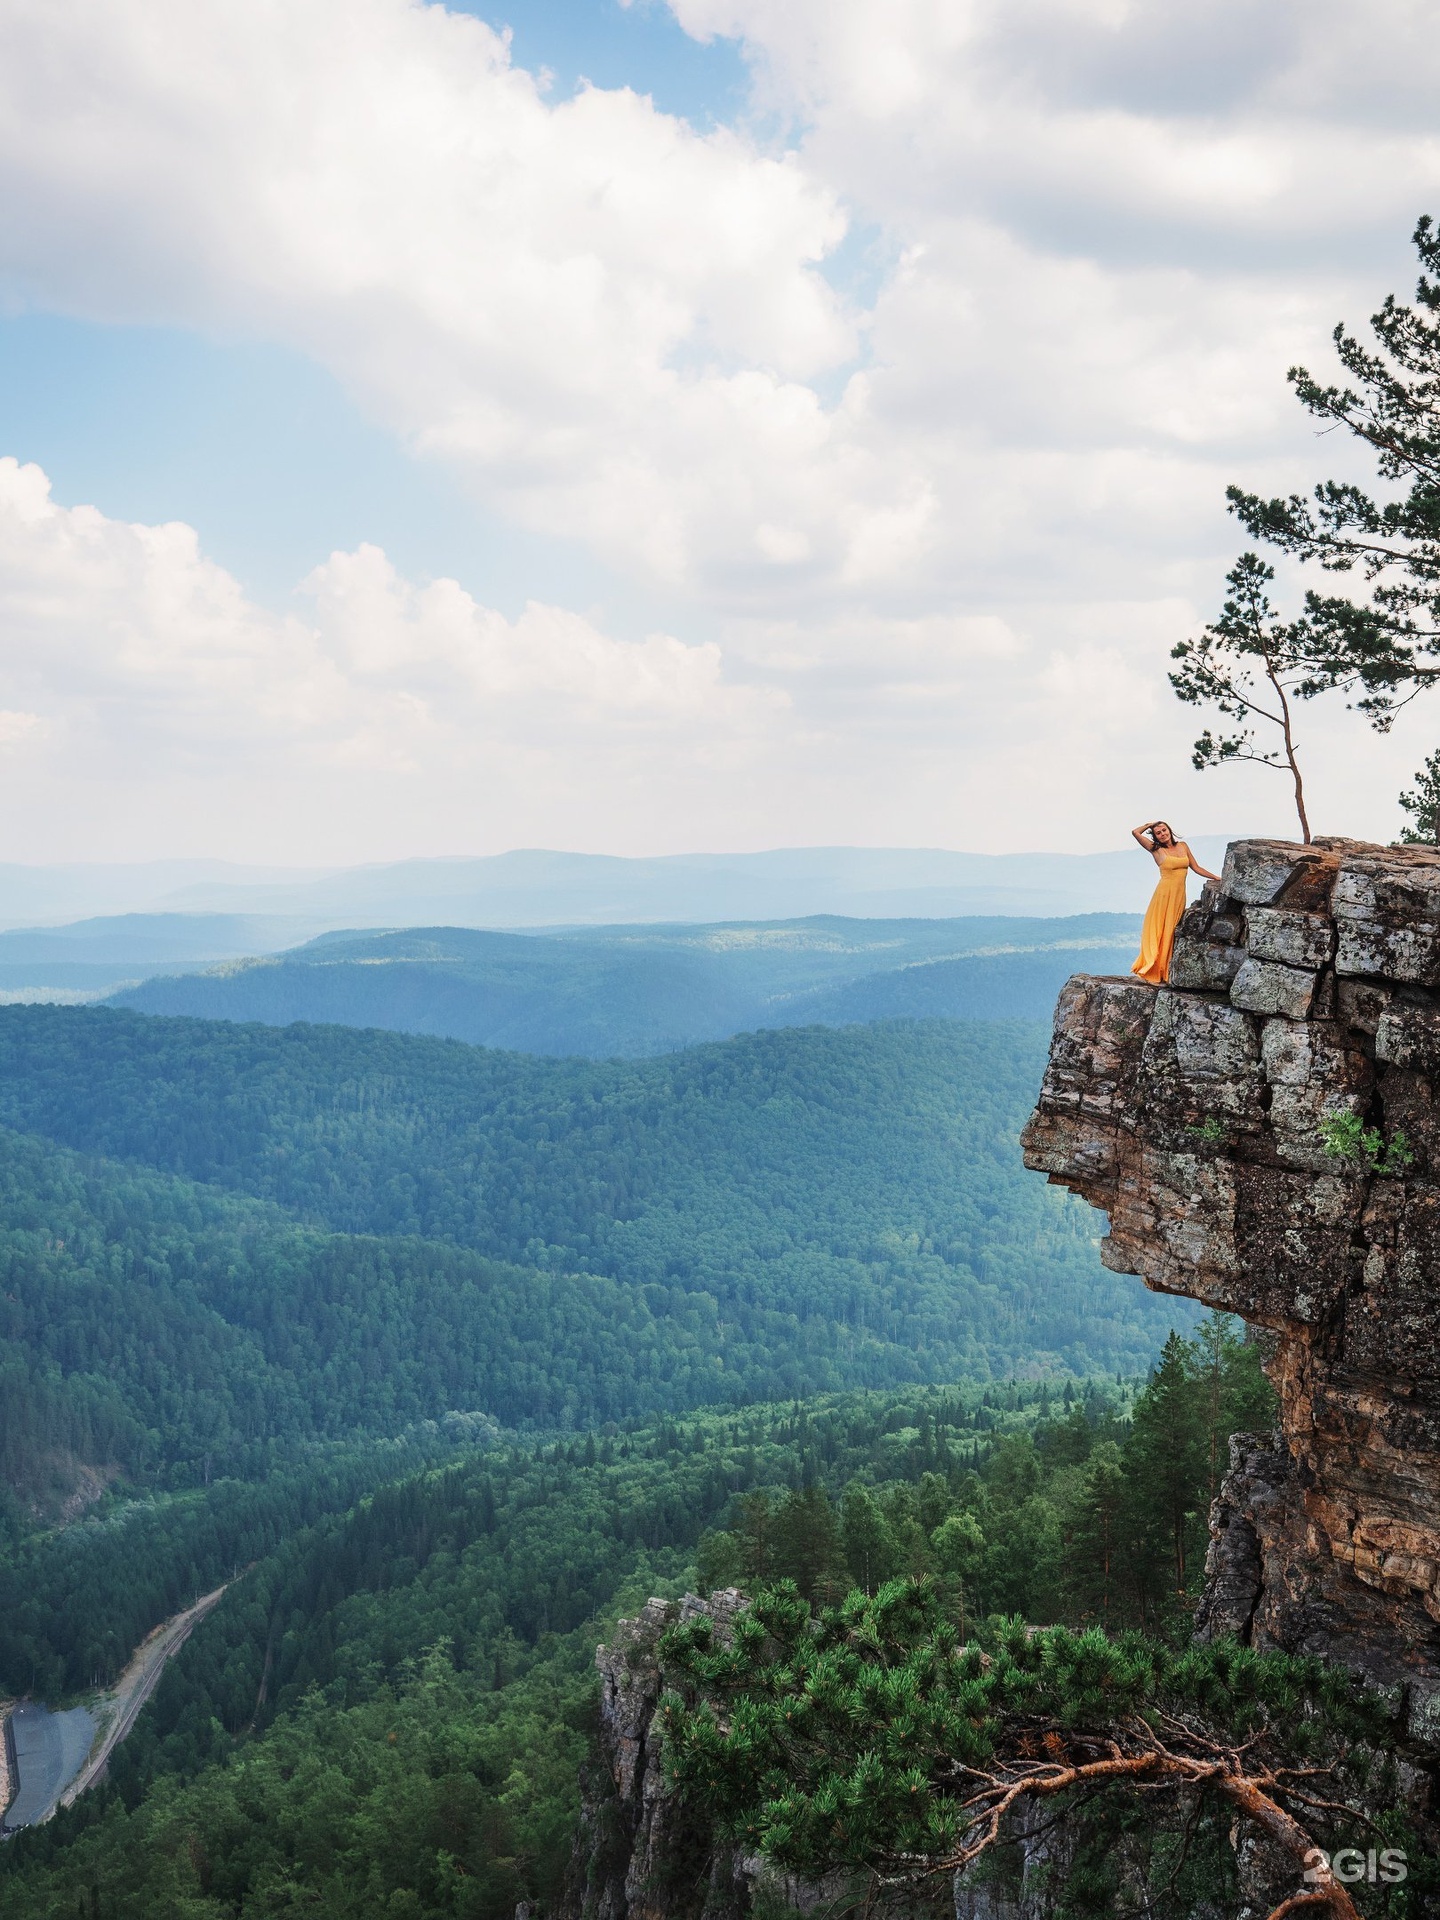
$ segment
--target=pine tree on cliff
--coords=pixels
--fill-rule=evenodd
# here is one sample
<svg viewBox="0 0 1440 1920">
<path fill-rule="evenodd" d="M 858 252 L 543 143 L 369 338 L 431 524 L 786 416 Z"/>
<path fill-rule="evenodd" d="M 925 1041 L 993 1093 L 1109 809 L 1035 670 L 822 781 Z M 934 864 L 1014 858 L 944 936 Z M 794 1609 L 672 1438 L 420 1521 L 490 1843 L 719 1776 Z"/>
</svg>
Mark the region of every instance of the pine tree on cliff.
<svg viewBox="0 0 1440 1920">
<path fill-rule="evenodd" d="M 1315 670 L 1304 621 L 1284 622 L 1270 603 L 1267 590 L 1275 570 L 1248 552 L 1227 577 L 1228 594 L 1220 617 L 1195 640 L 1180 641 L 1171 651 L 1179 665 L 1168 677 L 1178 698 L 1190 705 L 1211 705 L 1239 730 L 1218 736 L 1208 727 L 1193 744 L 1192 763 L 1200 772 L 1233 761 L 1248 761 L 1290 773 L 1302 839 L 1308 844 L 1311 835 L 1294 727 L 1295 703 L 1327 690 L 1330 682 Z M 1269 744 L 1256 733 L 1257 722 L 1278 730 L 1278 744 Z"/>
<path fill-rule="evenodd" d="M 1408 843 L 1440 845 L 1440 749 L 1428 756 L 1423 766 L 1415 773 L 1413 791 L 1402 791 L 1399 797 L 1401 808 L 1411 816 L 1411 824 L 1402 830 L 1401 841 Z"/>
<path fill-rule="evenodd" d="M 1322 481 L 1310 494 L 1268 499 L 1235 486 L 1227 489 L 1228 504 L 1252 539 L 1355 585 L 1349 595 L 1311 587 L 1296 620 L 1280 619 L 1264 595 L 1274 571 L 1254 553 L 1244 554 L 1228 578 L 1231 592 L 1221 619 L 1172 651 L 1180 665 L 1171 678 L 1178 696 L 1191 704 L 1214 704 L 1239 730 L 1219 737 L 1207 729 L 1195 743 L 1194 762 L 1200 769 L 1236 760 L 1258 761 L 1291 772 L 1303 839 L 1310 838 L 1293 730 L 1294 703 L 1336 688 L 1380 731 L 1387 731 L 1399 709 L 1440 678 L 1440 232 L 1426 215 L 1412 235 L 1421 266 L 1413 308 L 1389 296 L 1370 322 L 1371 344 L 1339 324 L 1332 335 L 1344 383 L 1323 383 L 1299 365 L 1287 375 L 1303 407 L 1326 428 L 1342 428 L 1372 451 L 1380 479 L 1398 490 L 1387 500 L 1349 481 Z M 1281 736 L 1278 749 L 1256 744 L 1254 721 L 1272 723 Z"/>
<path fill-rule="evenodd" d="M 1090 1885 L 1083 1912 L 1195 1913 L 1182 1879 L 1192 1852 L 1206 1912 L 1236 1892 L 1230 1831 L 1241 1826 L 1266 1838 L 1291 1864 L 1295 1888 L 1269 1916 L 1328 1911 L 1333 1920 L 1360 1920 L 1354 1900 L 1329 1865 L 1328 1850 L 1361 1822 L 1368 1751 L 1394 1735 L 1384 1703 L 1320 1661 L 1220 1645 L 1175 1652 L 1154 1641 L 1003 1622 L 985 1644 L 963 1644 L 932 1582 L 895 1580 L 872 1598 L 857 1593 L 815 1618 L 791 1584 L 761 1593 L 720 1637 L 707 1620 L 675 1627 L 660 1644 L 666 1671 L 685 1691 L 668 1690 L 659 1705 L 669 1770 L 680 1791 L 741 1844 L 812 1882 L 837 1872 L 869 1876 L 871 1897 L 890 1893 L 905 1912 L 927 1888 L 936 1893 L 1007 1837 L 1007 1820 L 1033 1800 L 1081 1829 L 1113 1817 L 1115 1793 L 1138 1793 L 1146 1823 L 1168 1818 L 1179 1846 L 1159 1861 L 1160 1883 Z"/>
</svg>

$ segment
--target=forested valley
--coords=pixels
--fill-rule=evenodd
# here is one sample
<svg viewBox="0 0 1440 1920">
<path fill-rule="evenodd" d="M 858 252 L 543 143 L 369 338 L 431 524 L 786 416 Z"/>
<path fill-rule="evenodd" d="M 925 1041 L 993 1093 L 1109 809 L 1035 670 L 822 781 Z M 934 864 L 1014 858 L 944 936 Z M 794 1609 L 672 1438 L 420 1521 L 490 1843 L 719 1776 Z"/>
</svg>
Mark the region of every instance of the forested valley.
<svg viewBox="0 0 1440 1920">
<path fill-rule="evenodd" d="M 709 1581 L 791 1581 L 816 1602 L 899 1575 L 927 1575 L 971 1619 L 999 1613 L 1182 1632 L 1197 1590 L 1206 1504 L 1231 1426 L 1263 1424 L 1271 1412 L 1255 1349 L 1214 1317 L 1189 1341 L 1173 1337 L 1146 1385 L 1033 1382 L 834 1396 L 529 1442 L 461 1443 L 431 1462 L 346 1499 L 376 1470 L 361 1457 L 329 1465 L 322 1498 L 291 1488 L 283 1517 L 220 1489 L 123 1513 L 32 1541 L 15 1567 L 3 1610 L 26 1621 L 1 1654 L 12 1686 L 17 1663 L 77 1674 L 129 1631 L 126 1590 L 161 1547 L 199 1582 L 236 1572 L 233 1588 L 170 1669 L 102 1789 L 0 1849 L 0 1905 L 19 1920 L 94 1912 L 113 1920 L 276 1914 L 509 1916 L 518 1900 L 554 1901 L 566 1868 L 593 1711 L 593 1648 L 619 1614 Z M 65 1610 L 77 1557 L 98 1547 L 107 1564 L 79 1620 Z"/>
<path fill-rule="evenodd" d="M 913 919 L 863 919 L 824 915 L 786 921 L 550 928 L 522 934 L 441 924 L 378 932 L 332 932 L 278 954 L 266 951 L 205 969 L 166 966 L 136 984 L 133 965 L 111 972 L 122 984 L 110 1003 L 142 1011 L 283 1025 L 302 1020 L 437 1035 L 539 1055 L 648 1056 L 754 1029 L 913 1017 L 1048 1019 L 1059 986 L 1072 971 L 1109 971 L 1124 962 L 1139 925 L 1133 915 L 1093 913 L 1051 918 L 1000 915 Z M 0 937 L 0 987 L 6 983 L 5 940 Z M 72 951 L 75 943 L 52 940 L 52 950 Z"/>
<path fill-rule="evenodd" d="M 1233 1430 L 1270 1423 L 1256 1347 L 1099 1265 L 1096 1216 L 1021 1171 L 1015 1137 L 1032 1100 L 1046 1037 L 1035 1025 L 927 1022 L 759 1033 L 651 1061 L 548 1060 L 391 1033 L 150 1018 L 113 1010 L 0 1008 L 0 1693 L 64 1703 L 110 1683 L 151 1628 L 223 1583 L 226 1595 L 173 1662 L 98 1789 L 0 1847 L 0 1907 L 24 1920 L 281 1915 L 509 1916 L 518 1900 L 555 1901 L 593 1731 L 593 1650 L 615 1619 L 653 1594 L 789 1580 L 816 1607 L 895 1578 L 925 1577 L 964 1620 L 1067 1620 L 1182 1634 L 1198 1587 L 1207 1507 Z"/>
<path fill-rule="evenodd" d="M 76 1461 L 172 1488 L 260 1470 L 282 1444 L 398 1432 L 450 1413 L 485 1414 L 510 1427 L 565 1428 L 659 1411 L 861 1386 L 1007 1376 L 1020 1366 L 1130 1375 L 1145 1368 L 1177 1311 L 1099 1265 L 1096 1216 L 1022 1172 L 1016 1141 L 1043 1059 L 1044 1031 L 1028 1025 L 928 1022 L 760 1033 L 652 1061 L 552 1061 L 401 1035 L 332 1028 L 265 1029 L 79 1008 L 0 1008 L 0 1124 L 0 1257 L 0 1479 L 24 1500 L 59 1498 Z"/>
</svg>

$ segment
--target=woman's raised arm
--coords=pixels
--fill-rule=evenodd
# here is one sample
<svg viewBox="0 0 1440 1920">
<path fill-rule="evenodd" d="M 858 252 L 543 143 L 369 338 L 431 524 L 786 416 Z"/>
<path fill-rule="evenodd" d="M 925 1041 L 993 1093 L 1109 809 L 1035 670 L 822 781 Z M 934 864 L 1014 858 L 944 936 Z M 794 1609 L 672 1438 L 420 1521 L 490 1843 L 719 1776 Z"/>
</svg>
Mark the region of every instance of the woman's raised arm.
<svg viewBox="0 0 1440 1920">
<path fill-rule="evenodd" d="M 1155 822 L 1147 822 L 1131 830 L 1133 838 L 1148 852 L 1154 853 L 1155 847 L 1152 830 Z"/>
</svg>

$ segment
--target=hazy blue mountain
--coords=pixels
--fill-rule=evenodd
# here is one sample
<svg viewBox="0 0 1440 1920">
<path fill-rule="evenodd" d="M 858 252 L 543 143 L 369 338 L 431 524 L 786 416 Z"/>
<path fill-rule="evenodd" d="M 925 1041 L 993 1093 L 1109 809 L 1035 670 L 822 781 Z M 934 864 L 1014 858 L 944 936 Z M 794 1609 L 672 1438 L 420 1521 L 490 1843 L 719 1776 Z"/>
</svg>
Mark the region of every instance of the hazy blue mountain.
<svg viewBox="0 0 1440 1920">
<path fill-rule="evenodd" d="M 224 959 L 270 952 L 292 945 L 316 930 L 313 921 L 288 917 L 203 913 L 131 913 L 90 918 L 54 927 L 13 929 L 0 932 L 0 999 L 99 998 L 156 972 L 171 974 L 195 970 Z"/>
<path fill-rule="evenodd" d="M 40 865 L 0 862 L 0 927 L 39 927 L 89 916 L 110 916 L 170 909 L 177 894 L 197 886 L 214 886 L 222 895 L 229 889 L 276 883 L 299 887 L 330 869 L 247 865 L 212 859 L 173 859 L 142 862 L 98 862 Z M 227 901 L 223 910 L 240 910 Z"/>
<path fill-rule="evenodd" d="M 439 923 L 500 926 L 768 919 L 823 914 L 893 917 L 995 914 L 1045 915 L 1142 909 L 1154 884 L 1153 868 L 1135 850 L 1089 855 L 1030 854 L 980 855 L 936 849 L 798 848 L 739 855 L 692 855 L 639 859 L 528 850 L 481 859 L 419 860 L 340 872 L 298 887 L 271 884 L 235 891 L 204 881 L 175 894 L 176 907 L 331 914 L 354 925 Z M 1223 856 L 1223 842 L 1196 841 L 1200 857 Z"/>
<path fill-rule="evenodd" d="M 327 870 L 244 868 L 217 862 L 164 862 L 126 867 L 0 868 L 0 926 L 23 926 L 86 914 L 161 912 L 299 916 L 313 933 L 326 928 L 430 925 L 512 927 L 777 919 L 824 914 L 891 918 L 1002 914 L 1050 916 L 1143 909 L 1155 880 L 1150 864 L 1132 847 L 1085 855 L 1023 852 L 988 855 L 943 850 L 834 847 L 636 859 L 533 849 L 477 858 L 413 859 L 382 865 Z M 1205 863 L 1218 867 L 1225 841 L 1200 835 L 1192 843 Z"/>
<path fill-rule="evenodd" d="M 306 1021 L 431 1034 L 543 1055 L 649 1055 L 751 1029 L 806 1024 L 837 1025 L 901 1015 L 1048 1020 L 1059 984 L 1073 971 L 1115 971 L 1129 964 L 1139 924 L 1133 915 L 1088 915 L 1070 919 L 848 920 L 830 916 L 789 922 L 690 927 L 625 927 L 546 935 L 441 928 L 325 936 L 282 956 L 145 982 L 113 996 L 116 1003 L 142 1012 L 284 1024 Z"/>
<path fill-rule="evenodd" d="M 192 975 L 153 979 L 114 996 L 114 1004 L 153 1014 L 175 1014 L 282 1025 L 302 1021 L 438 1035 L 532 1054 L 641 1055 L 668 1051 L 692 1041 L 720 1038 L 754 1024 L 755 999 L 718 958 L 707 954 L 643 949 L 632 952 L 466 929 L 436 929 L 366 936 Z"/>
<path fill-rule="evenodd" d="M 14 929 L 0 933 L 0 964 L 71 962 L 153 964 L 170 960 L 215 961 L 248 954 L 272 952 L 301 940 L 311 930 L 305 921 L 289 917 L 212 913 L 127 913 L 85 919 L 55 927 Z"/>
<path fill-rule="evenodd" d="M 773 1025 L 821 1024 L 833 1026 L 900 1018 L 942 1018 L 972 1020 L 1049 1019 L 1061 986 L 1073 973 L 1115 973 L 1127 971 L 1137 939 L 1133 937 L 1119 944 L 1090 948 L 1067 947 L 966 956 L 902 966 L 795 997 L 776 1011 Z"/>
</svg>

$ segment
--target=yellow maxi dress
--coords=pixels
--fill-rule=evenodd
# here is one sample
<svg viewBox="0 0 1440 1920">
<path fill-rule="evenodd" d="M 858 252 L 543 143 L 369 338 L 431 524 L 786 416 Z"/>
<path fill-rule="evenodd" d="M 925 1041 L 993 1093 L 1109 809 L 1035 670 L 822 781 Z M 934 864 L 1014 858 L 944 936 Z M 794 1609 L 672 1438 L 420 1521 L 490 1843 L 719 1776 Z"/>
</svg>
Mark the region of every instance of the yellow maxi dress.
<svg viewBox="0 0 1440 1920">
<path fill-rule="evenodd" d="M 1189 862 L 1187 854 L 1167 852 L 1159 858 L 1161 876 L 1146 912 L 1141 935 L 1141 950 L 1131 969 L 1132 973 L 1158 986 L 1167 981 L 1176 927 L 1186 907 L 1186 874 Z"/>
</svg>

